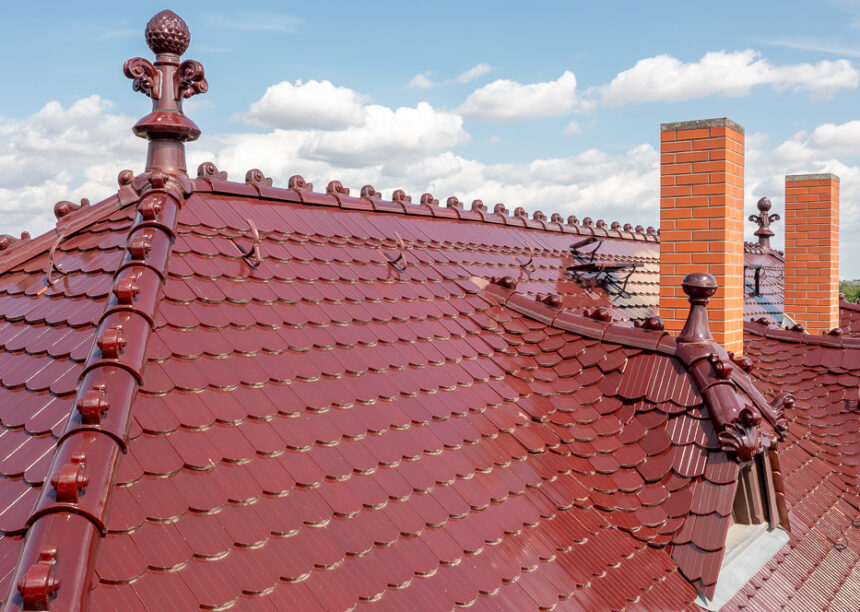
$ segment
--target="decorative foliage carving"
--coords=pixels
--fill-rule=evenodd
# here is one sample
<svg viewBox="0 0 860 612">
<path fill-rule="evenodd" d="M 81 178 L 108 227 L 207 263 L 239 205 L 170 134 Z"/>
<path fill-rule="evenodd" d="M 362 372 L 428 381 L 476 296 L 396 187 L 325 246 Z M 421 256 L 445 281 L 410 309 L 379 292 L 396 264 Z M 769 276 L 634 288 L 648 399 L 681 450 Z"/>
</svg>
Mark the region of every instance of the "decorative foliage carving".
<svg viewBox="0 0 860 612">
<path fill-rule="evenodd" d="M 598 219 L 596 223 L 596 228 L 606 230 L 607 228 L 607 223 L 602 219 Z"/>
<path fill-rule="evenodd" d="M 749 357 L 745 356 L 736 357 L 732 351 L 728 353 L 730 359 L 744 371 L 748 374 L 752 371 L 754 365 L 753 361 Z"/>
<path fill-rule="evenodd" d="M 542 211 L 538 210 L 533 213 L 532 219 L 535 221 L 540 221 L 545 222 L 547 219 L 546 215 L 542 212 Z"/>
<path fill-rule="evenodd" d="M 251 185 L 272 187 L 272 179 L 265 177 L 261 170 L 255 168 L 248 171 L 245 177 L 245 183 Z"/>
<path fill-rule="evenodd" d="M 446 207 L 461 210 L 463 209 L 463 205 L 456 196 L 449 196 L 446 201 Z M 423 195 L 422 198 L 422 203 L 424 203 L 423 200 Z"/>
<path fill-rule="evenodd" d="M 477 212 L 487 212 L 487 206 L 483 202 L 483 201 L 479 199 L 474 199 L 471 204 L 471 210 Z"/>
<path fill-rule="evenodd" d="M 204 162 L 198 166 L 197 173 L 197 177 L 203 179 L 227 180 L 228 176 L 227 171 L 219 171 L 213 162 Z"/>
<path fill-rule="evenodd" d="M 632 224 L 628 223 L 625 223 L 623 226 L 623 231 L 628 232 L 633 232 L 634 229 Z"/>
<path fill-rule="evenodd" d="M 495 203 L 493 210 L 494 214 L 501 215 L 505 216 L 509 214 L 509 211 L 503 203 Z"/>
<path fill-rule="evenodd" d="M 646 330 L 653 331 L 664 331 L 665 325 L 662 319 L 657 316 L 647 318 L 643 321 L 634 321 L 634 327 L 638 327 Z"/>
<path fill-rule="evenodd" d="M 540 302 L 554 308 L 561 308 L 563 303 L 562 297 L 560 295 L 552 293 L 548 293 L 538 298 Z"/>
<path fill-rule="evenodd" d="M 9 249 L 22 242 L 30 241 L 30 234 L 27 232 L 23 232 L 20 234 L 20 238 L 14 238 L 13 236 L 6 234 L 0 234 L 0 251 L 4 251 Z"/>
<path fill-rule="evenodd" d="M 392 197 L 392 202 L 401 204 L 408 203 L 412 203 L 412 199 L 403 189 L 398 189 L 393 192 Z"/>
<path fill-rule="evenodd" d="M 653 226 L 648 226 L 646 229 L 646 234 L 654 236 L 658 235 L 658 233 Z"/>
<path fill-rule="evenodd" d="M 579 220 L 577 216 L 575 215 L 570 215 L 567 220 L 567 224 L 572 226 L 576 226 L 579 224 Z"/>
<path fill-rule="evenodd" d="M 621 226 L 620 222 L 614 221 L 610 223 L 610 229 L 613 230 L 619 231 L 621 230 Z"/>
<path fill-rule="evenodd" d="M 635 233 L 640 234 L 644 234 L 645 232 L 644 227 L 641 225 L 636 225 L 634 229 Z"/>
<path fill-rule="evenodd" d="M 381 199 L 381 194 L 377 192 L 375 188 L 371 185 L 368 184 L 361 187 L 360 196 L 363 198 L 374 198 Z"/>
<path fill-rule="evenodd" d="M 56 203 L 53 210 L 56 218 L 59 220 L 74 211 L 78 210 L 83 207 L 89 206 L 90 202 L 87 198 L 82 198 L 80 204 L 75 204 L 69 201 L 60 201 Z"/>
<path fill-rule="evenodd" d="M 300 175 L 294 175 L 289 178 L 288 183 L 288 187 L 297 191 L 313 191 L 313 183 L 307 183 L 304 178 Z"/>
<path fill-rule="evenodd" d="M 348 196 L 350 192 L 349 188 L 344 187 L 341 182 L 336 180 L 331 180 L 328 184 L 326 188 L 326 193 L 329 195 L 341 195 Z"/>
<path fill-rule="evenodd" d="M 517 207 L 514 211 L 513 216 L 517 218 L 527 219 L 528 217 L 526 210 L 522 207 Z"/>
<path fill-rule="evenodd" d="M 730 362 L 724 359 L 718 353 L 710 353 L 708 356 L 708 360 L 712 365 L 716 373 L 719 378 L 725 380 L 729 378 L 733 370 L 733 367 Z"/>
<path fill-rule="evenodd" d="M 611 312 L 607 308 L 603 307 L 596 307 L 584 310 L 584 316 L 585 316 L 594 320 L 605 322 L 611 322 L 613 319 Z"/>
<path fill-rule="evenodd" d="M 124 169 L 118 173 L 117 182 L 120 187 L 131 185 L 134 178 L 134 174 L 132 170 L 128 169 Z"/>
<path fill-rule="evenodd" d="M 429 193 L 423 193 L 420 199 L 420 204 L 431 206 L 439 206 L 439 201 L 433 197 L 433 195 Z"/>
<path fill-rule="evenodd" d="M 144 58 L 136 57 L 125 61 L 123 69 L 124 73 L 127 78 L 133 79 L 133 90 L 138 91 L 151 98 L 156 100 L 161 97 L 161 74 L 152 63 Z"/>
<path fill-rule="evenodd" d="M 517 284 L 517 280 L 511 276 L 505 276 L 503 277 L 494 277 L 491 282 L 500 286 L 507 289 L 516 289 Z"/>
<path fill-rule="evenodd" d="M 552 213 L 550 220 L 553 223 L 563 224 L 564 222 L 562 215 L 558 213 Z"/>
<path fill-rule="evenodd" d="M 582 221 L 582 226 L 592 228 L 594 227 L 594 223 L 592 219 L 593 218 L 586 216 Z"/>
<path fill-rule="evenodd" d="M 205 93 L 208 89 L 208 83 L 205 78 L 204 69 L 201 63 L 194 60 L 184 60 L 174 75 L 175 83 L 175 96 L 177 100 L 186 99 L 198 94 Z"/>
<path fill-rule="evenodd" d="M 729 425 L 718 436 L 723 451 L 734 453 L 738 460 L 745 463 L 751 461 L 755 455 L 763 451 L 765 447 L 770 445 L 766 436 L 758 430 L 757 426 L 762 418 L 748 407 L 742 410 L 736 422 Z"/>
</svg>

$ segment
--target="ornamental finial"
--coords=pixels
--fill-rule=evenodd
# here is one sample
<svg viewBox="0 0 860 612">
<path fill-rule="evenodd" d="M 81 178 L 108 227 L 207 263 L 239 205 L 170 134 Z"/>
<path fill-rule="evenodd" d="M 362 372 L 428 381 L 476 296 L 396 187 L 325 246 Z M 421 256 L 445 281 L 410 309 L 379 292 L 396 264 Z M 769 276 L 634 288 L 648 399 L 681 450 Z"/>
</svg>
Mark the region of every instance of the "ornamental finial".
<svg viewBox="0 0 860 612">
<path fill-rule="evenodd" d="M 718 287 L 715 279 L 711 274 L 700 272 L 695 272 L 686 275 L 682 283 L 683 290 L 688 297 L 691 307 L 686 323 L 677 339 L 679 343 L 699 342 L 713 340 L 709 327 L 708 316 L 706 306 Z"/>
<path fill-rule="evenodd" d="M 770 199 L 766 197 L 762 197 L 757 203 L 759 214 L 749 216 L 749 221 L 757 223 L 760 228 L 753 234 L 758 237 L 759 246 L 766 248 L 770 248 L 769 240 L 775 234 L 770 228 L 770 223 L 780 220 L 780 215 L 776 214 L 768 214 L 772 206 Z"/>
<path fill-rule="evenodd" d="M 134 134 L 150 141 L 149 145 L 146 171 L 171 170 L 186 174 L 184 142 L 196 140 L 200 134 L 199 128 L 183 114 L 182 105 L 183 100 L 199 93 L 205 93 L 208 88 L 202 64 L 193 60 L 178 61 L 190 44 L 190 32 L 184 21 L 172 11 L 166 10 L 155 15 L 148 23 L 145 30 L 145 39 L 151 50 L 156 54 L 155 63 L 140 57 L 127 60 L 124 66 L 124 74 L 133 80 L 133 90 L 142 92 L 153 100 L 153 110 L 133 127 Z"/>
</svg>

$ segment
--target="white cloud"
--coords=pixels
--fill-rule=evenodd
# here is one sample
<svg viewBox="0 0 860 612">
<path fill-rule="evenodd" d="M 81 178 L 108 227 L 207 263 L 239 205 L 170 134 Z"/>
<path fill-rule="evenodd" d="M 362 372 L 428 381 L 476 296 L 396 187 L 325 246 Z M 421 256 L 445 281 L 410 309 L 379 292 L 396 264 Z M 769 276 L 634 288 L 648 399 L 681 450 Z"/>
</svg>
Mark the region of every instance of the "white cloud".
<svg viewBox="0 0 860 612">
<path fill-rule="evenodd" d="M 435 87 L 437 84 L 430 79 L 431 72 L 427 71 L 422 73 L 417 74 L 411 79 L 407 85 L 408 88 L 429 89 Z"/>
<path fill-rule="evenodd" d="M 565 115 L 577 108 L 576 77 L 572 72 L 566 71 L 557 80 L 523 85 L 513 80 L 503 79 L 497 80 L 474 91 L 456 111 L 469 118 L 482 121 L 504 121 L 509 122 Z"/>
<path fill-rule="evenodd" d="M 265 127 L 285 129 L 306 128 L 333 130 L 362 124 L 364 120 L 362 109 L 367 97 L 345 87 L 339 87 L 326 80 L 322 81 L 311 80 L 305 83 L 298 79 L 295 84 L 285 81 L 269 87 L 260 100 L 253 103 L 244 118 L 251 123 Z"/>
<path fill-rule="evenodd" d="M 600 88 L 604 102 L 611 105 L 619 105 L 653 101 L 681 101 L 716 95 L 732 97 L 747 95 L 754 86 L 769 85 L 776 90 L 809 91 L 814 97 L 829 98 L 842 88 L 855 89 L 860 81 L 860 74 L 850 62 L 844 59 L 791 65 L 774 66 L 753 50 L 732 52 L 719 51 L 707 53 L 699 62 L 684 63 L 667 54 L 640 60 L 631 68 L 618 74 L 608 85 Z"/>
<path fill-rule="evenodd" d="M 785 141 L 776 148 L 774 152 L 775 159 L 788 164 L 795 165 L 812 162 L 819 162 L 843 156 L 847 157 L 860 155 L 860 119 L 837 125 L 830 123 L 821 125 L 815 128 L 811 134 L 803 131 L 797 133 L 790 139 Z"/>
<path fill-rule="evenodd" d="M 562 132 L 565 136 L 569 136 L 583 133 L 580 124 L 576 121 L 572 121 L 563 128 Z"/>
<path fill-rule="evenodd" d="M 484 75 L 493 70 L 493 67 L 485 63 L 480 63 L 459 75 L 454 79 L 458 83 L 467 83 Z"/>
<path fill-rule="evenodd" d="M 318 132 L 305 141 L 299 149 L 300 155 L 312 159 L 330 162 L 336 165 L 349 165 L 382 163 L 394 157 L 405 157 L 425 156 L 468 141 L 468 135 L 462 127 L 462 117 L 451 113 L 437 110 L 427 103 L 422 101 L 414 108 L 402 107 L 395 110 L 379 105 L 370 105 L 364 108 L 364 121 L 362 125 L 337 132 Z"/>
</svg>

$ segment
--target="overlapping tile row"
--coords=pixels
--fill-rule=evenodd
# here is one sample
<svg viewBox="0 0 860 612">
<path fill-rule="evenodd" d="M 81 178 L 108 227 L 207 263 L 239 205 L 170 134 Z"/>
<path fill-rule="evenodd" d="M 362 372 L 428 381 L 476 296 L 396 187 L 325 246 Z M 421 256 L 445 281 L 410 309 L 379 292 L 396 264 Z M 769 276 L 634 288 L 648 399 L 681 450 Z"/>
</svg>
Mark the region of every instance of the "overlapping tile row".
<svg viewBox="0 0 860 612">
<path fill-rule="evenodd" d="M 265 227 L 276 230 L 288 222 L 297 235 L 315 236 L 336 242 L 349 239 L 367 240 L 396 255 L 395 231 L 407 242 L 406 259 L 418 258 L 431 251 L 441 259 L 437 262 L 423 261 L 431 264 L 458 263 L 469 273 L 487 277 L 510 275 L 521 280 L 520 291 L 532 294 L 552 292 L 564 296 L 566 307 L 579 308 L 613 303 L 633 318 L 648 318 L 656 308 L 659 290 L 657 235 L 639 235 L 629 232 L 532 220 L 428 205 L 396 204 L 376 199 L 334 197 L 316 193 L 216 182 L 215 186 L 223 194 L 205 198 L 219 209 L 218 202 L 228 201 L 236 214 L 223 219 L 212 213 L 210 205 L 201 205 L 200 219 L 188 219 L 192 223 L 215 230 L 248 231 L 245 219 L 256 205 L 240 198 L 262 191 L 264 197 L 276 197 L 283 200 L 308 203 L 301 206 L 279 206 L 283 210 L 258 221 Z M 625 293 L 613 295 L 611 301 L 601 285 L 590 287 L 569 278 L 565 269 L 576 262 L 569 247 L 589 235 L 596 235 L 602 241 L 582 248 L 586 254 L 598 246 L 595 261 L 600 264 L 627 262 L 641 264 L 630 276 Z M 331 228 L 327 226 L 332 208 L 341 201 L 346 209 Z M 391 213 L 409 211 L 407 215 L 373 214 L 373 210 Z M 418 214 L 432 218 L 415 219 Z M 198 186 L 209 183 L 196 181 Z"/>
<path fill-rule="evenodd" d="M 52 284 L 48 284 L 49 254 L 45 253 L 5 270 L 0 276 L 0 449 L 0 543 L 2 563 L 0 567 L 0 598 L 8 593 L 29 517 L 41 491 L 57 443 L 72 409 L 79 377 L 94 340 L 95 326 L 109 296 L 112 276 L 122 259 L 123 241 L 131 224 L 130 211 L 116 211 L 106 218 L 61 239 L 55 250 L 51 274 Z"/>
<path fill-rule="evenodd" d="M 780 462 L 791 527 L 789 544 L 762 569 L 729 604 L 730 609 L 848 610 L 856 608 L 860 582 L 856 569 L 860 553 L 860 436 L 857 423 L 857 391 L 860 380 L 860 348 L 849 339 L 824 337 L 828 345 L 820 344 L 822 339 L 795 332 L 778 331 L 749 323 L 746 327 L 745 353 L 755 362 L 754 375 L 771 394 L 790 391 L 798 401 L 785 412 L 791 423 L 788 439 L 780 448 Z"/>
<path fill-rule="evenodd" d="M 840 327 L 846 335 L 855 337 L 860 336 L 860 304 L 854 303 L 841 299 L 839 304 L 840 320 Z"/>
<path fill-rule="evenodd" d="M 778 252 L 752 244 L 747 243 L 745 247 L 744 268 L 744 320 L 758 319 L 764 316 L 774 324 L 781 325 L 784 311 L 784 294 L 783 287 L 784 265 L 783 256 Z"/>
<path fill-rule="evenodd" d="M 751 421 L 760 421 L 752 438 L 775 441 L 782 436 L 775 428 L 780 416 L 752 386 L 748 376 L 725 363 L 718 370 L 714 364 L 728 357 L 712 343 L 683 344 L 664 333 L 619 327 L 529 301 L 526 297 L 491 285 L 488 289 L 509 307 L 534 319 L 584 336 L 599 346 L 597 355 L 614 341 L 625 347 L 624 353 L 630 355 L 621 366 L 620 399 L 639 400 L 626 415 L 634 415 L 621 436 L 632 432 L 635 441 L 644 427 L 657 427 L 638 442 L 648 451 L 638 455 L 644 462 L 635 468 L 643 475 L 659 476 L 668 502 L 679 514 L 669 514 L 670 519 L 654 539 L 649 520 L 639 515 L 631 524 L 637 537 L 644 535 L 655 545 L 672 542 L 670 551 L 681 572 L 707 597 L 712 597 L 719 573 L 727 531 L 730 525 L 739 467 L 737 453 L 762 452 L 762 448 L 743 448 L 726 443 L 741 412 L 750 411 Z M 606 378 L 600 385 L 601 400 L 612 401 L 619 372 L 608 371 L 601 365 Z M 629 457 L 629 448 L 615 446 L 611 458 Z M 661 410 L 649 413 L 655 402 Z M 621 521 L 632 520 L 621 513 Z"/>
<path fill-rule="evenodd" d="M 702 402 L 688 381 L 675 386 L 673 365 L 662 362 L 663 383 L 643 388 L 632 381 L 622 390 L 624 364 L 642 352 L 548 327 L 488 301 L 459 264 L 441 261 L 440 247 L 427 248 L 403 272 L 396 272 L 367 238 L 352 236 L 336 244 L 314 233 L 297 242 L 283 221 L 279 237 L 265 223 L 288 206 L 222 204 L 219 215 L 250 215 L 263 236 L 261 264 L 253 270 L 229 240 L 236 230 L 194 224 L 190 213 L 206 215 L 218 200 L 192 197 L 185 206 L 135 415 L 138 426 L 119 471 L 107 533 L 96 560 L 97 586 L 90 603 L 96 608 L 153 609 L 172 601 L 183 607 L 343 609 L 362 603 L 389 609 L 412 608 L 417 600 L 431 610 L 471 604 L 504 609 L 552 608 L 560 604 L 591 609 L 681 609 L 696 595 L 664 548 L 689 510 L 691 478 L 674 475 L 673 468 L 692 475 L 703 469 L 698 460 L 710 442 L 689 431 L 699 428 L 694 409 L 688 425 L 670 433 L 667 424 Z M 335 211 L 327 228 L 347 223 L 351 213 Z M 308 255 L 329 250 L 324 261 Z M 237 240 L 248 251 L 249 237 Z"/>
</svg>

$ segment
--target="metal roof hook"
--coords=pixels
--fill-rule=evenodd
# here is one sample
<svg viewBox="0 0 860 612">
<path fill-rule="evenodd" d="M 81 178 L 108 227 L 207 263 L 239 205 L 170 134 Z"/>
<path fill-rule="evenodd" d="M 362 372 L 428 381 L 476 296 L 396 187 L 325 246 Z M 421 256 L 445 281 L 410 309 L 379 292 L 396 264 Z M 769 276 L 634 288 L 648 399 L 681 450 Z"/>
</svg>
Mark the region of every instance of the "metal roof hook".
<svg viewBox="0 0 860 612">
<path fill-rule="evenodd" d="M 247 250 L 236 242 L 237 236 L 230 239 L 242 255 L 242 259 L 244 259 L 252 269 L 256 269 L 262 261 L 260 246 L 261 238 L 258 230 L 252 219 L 246 217 L 246 221 L 250 228 L 252 238 L 252 242 L 250 246 Z"/>
<path fill-rule="evenodd" d="M 519 277 L 521 278 L 524 271 L 529 278 L 531 273 L 535 269 L 534 262 L 534 253 L 535 255 L 534 246 L 528 244 L 529 252 L 528 258 L 523 258 L 516 256 L 514 258 L 517 262 L 520 268 L 520 272 Z"/>
<path fill-rule="evenodd" d="M 407 265 L 405 259 L 405 253 L 408 249 L 404 241 L 399 233 L 395 231 L 394 235 L 396 239 L 398 250 L 396 254 L 387 251 L 383 251 L 383 254 L 391 265 L 400 272 L 405 271 Z"/>
<path fill-rule="evenodd" d="M 63 271 L 55 261 L 55 255 L 57 249 L 66 236 L 65 232 L 61 231 L 58 234 L 49 252 L 49 259 L 46 274 L 46 286 L 36 294 L 40 296 L 68 273 Z M 60 276 L 53 278 L 54 271 L 59 272 Z"/>
</svg>

